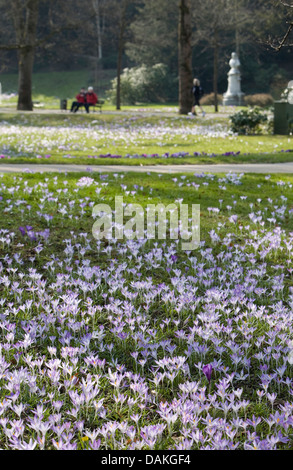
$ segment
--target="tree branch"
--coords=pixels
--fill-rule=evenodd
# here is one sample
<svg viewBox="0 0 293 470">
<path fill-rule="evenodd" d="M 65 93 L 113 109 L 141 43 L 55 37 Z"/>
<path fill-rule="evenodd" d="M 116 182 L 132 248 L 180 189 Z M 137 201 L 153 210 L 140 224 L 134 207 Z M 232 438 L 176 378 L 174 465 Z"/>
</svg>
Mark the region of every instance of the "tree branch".
<svg viewBox="0 0 293 470">
<path fill-rule="evenodd" d="M 61 33 L 64 31 L 68 31 L 73 30 L 79 28 L 83 23 L 84 25 L 83 21 L 80 21 L 80 22 L 69 24 L 66 26 L 61 26 L 57 28 L 52 29 L 49 34 L 31 44 L 22 44 L 20 43 L 4 45 L 6 44 L 0 44 L 0 50 L 18 50 L 27 48 L 28 46 L 34 48 L 40 47 L 44 44 L 54 36 L 59 33 Z M 89 20 L 95 17 L 95 15 L 94 14 L 89 16 Z"/>
<path fill-rule="evenodd" d="M 284 47 L 287 39 L 289 36 L 293 28 L 293 22 L 291 23 L 290 23 L 286 33 L 285 34 L 281 40 L 282 41 L 279 41 L 278 45 L 274 45 L 273 43 L 270 44 L 273 49 L 277 51 L 280 51 L 281 48 Z M 286 44 L 288 46 L 293 45 L 291 44 Z"/>
<path fill-rule="evenodd" d="M 286 7 L 293 8 L 293 4 L 291 3 L 292 4 L 287 4 L 289 3 L 282 1 L 284 0 L 279 0 L 282 5 Z"/>
</svg>

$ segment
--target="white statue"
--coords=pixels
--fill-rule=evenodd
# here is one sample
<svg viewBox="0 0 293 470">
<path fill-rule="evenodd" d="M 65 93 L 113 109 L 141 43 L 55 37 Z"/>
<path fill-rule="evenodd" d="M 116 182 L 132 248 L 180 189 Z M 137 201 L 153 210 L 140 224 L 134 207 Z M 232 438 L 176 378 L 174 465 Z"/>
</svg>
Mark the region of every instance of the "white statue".
<svg viewBox="0 0 293 470">
<path fill-rule="evenodd" d="M 293 80 L 290 80 L 286 88 L 281 95 L 281 101 L 284 101 L 290 103 L 288 104 L 293 104 Z"/>
<path fill-rule="evenodd" d="M 241 84 L 240 63 L 236 52 L 233 52 L 231 58 L 229 62 L 230 70 L 228 74 L 228 87 L 227 91 L 223 96 L 223 105 L 229 105 L 240 106 L 244 104 L 243 98 L 245 94 L 241 92 Z"/>
</svg>

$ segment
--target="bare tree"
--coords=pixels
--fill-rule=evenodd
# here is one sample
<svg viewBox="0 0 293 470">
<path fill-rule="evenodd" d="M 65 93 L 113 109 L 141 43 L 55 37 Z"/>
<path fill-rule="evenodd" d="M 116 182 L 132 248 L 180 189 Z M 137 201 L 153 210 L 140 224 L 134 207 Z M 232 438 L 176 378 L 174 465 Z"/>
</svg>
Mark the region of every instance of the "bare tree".
<svg viewBox="0 0 293 470">
<path fill-rule="evenodd" d="M 179 14 L 178 37 L 178 62 L 179 84 L 179 114 L 186 114 L 191 110 L 192 102 L 191 88 L 192 86 L 192 52 L 191 39 L 192 35 L 191 14 L 191 4 L 190 0 L 179 0 Z"/>
<path fill-rule="evenodd" d="M 270 38 L 268 42 L 273 49 L 277 51 L 278 51 L 282 50 L 280 49 L 286 46 L 286 47 L 293 46 L 293 41 L 292 43 L 289 39 L 293 30 L 293 2 L 283 1 L 284 0 L 279 0 L 278 5 L 280 5 L 285 8 L 288 9 L 287 16 L 286 25 L 287 23 L 287 28 L 284 34 L 279 38 Z"/>
</svg>

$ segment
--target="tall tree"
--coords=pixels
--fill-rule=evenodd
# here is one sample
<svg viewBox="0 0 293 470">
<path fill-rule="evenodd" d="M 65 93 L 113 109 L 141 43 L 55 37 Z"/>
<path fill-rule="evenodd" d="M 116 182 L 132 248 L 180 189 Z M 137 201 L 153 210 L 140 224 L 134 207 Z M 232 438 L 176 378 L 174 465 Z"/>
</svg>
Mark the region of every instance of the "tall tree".
<svg viewBox="0 0 293 470">
<path fill-rule="evenodd" d="M 98 54 L 97 55 L 98 59 L 102 59 L 103 55 L 102 39 L 101 22 L 101 0 L 91 0 L 92 6 L 95 13 L 96 30 L 97 46 L 97 50 Z"/>
<path fill-rule="evenodd" d="M 20 0 L 10 0 L 14 23 L 18 52 L 18 69 L 19 73 L 18 98 L 17 110 L 33 110 L 32 95 L 32 74 L 35 50 L 36 35 L 39 11 L 39 0 L 26 0 L 25 2 Z"/>
<path fill-rule="evenodd" d="M 96 56 L 94 59 L 95 68 L 94 66 L 94 77 L 95 75 L 94 81 L 96 87 L 98 83 L 98 72 L 101 66 L 101 62 L 103 57 L 103 52 L 102 29 L 101 25 L 102 21 L 102 15 L 101 10 L 103 7 L 103 0 L 91 0 L 92 7 L 94 11 L 95 17 L 95 35 L 96 43 L 95 48 L 96 52 Z"/>
<path fill-rule="evenodd" d="M 168 68 L 170 72 L 177 75 L 178 67 L 178 0 L 144 0 L 141 5 L 137 9 L 137 14 L 130 27 L 133 35 L 133 40 L 126 43 L 126 53 L 131 61 L 139 65 L 153 66 L 159 63 L 164 63 Z"/>
<path fill-rule="evenodd" d="M 192 35 L 191 14 L 191 4 L 190 0 L 179 0 L 179 13 L 178 36 L 178 61 L 179 83 L 179 114 L 186 114 L 191 110 L 192 102 L 191 88 L 192 84 L 192 52 L 191 39 Z"/>
<path fill-rule="evenodd" d="M 122 57 L 124 49 L 125 43 L 125 33 L 127 25 L 127 18 L 126 14 L 127 12 L 127 8 L 129 4 L 129 0 L 123 0 L 119 10 L 118 31 L 119 29 L 118 44 L 117 70 L 117 82 L 116 105 L 116 109 L 120 111 L 121 105 L 121 83 L 122 61 Z"/>
<path fill-rule="evenodd" d="M 5 50 L 16 50 L 18 55 L 18 73 L 19 77 L 18 90 L 18 99 L 17 110 L 30 111 L 33 109 L 32 96 L 32 76 L 35 54 L 37 47 L 46 47 L 46 44 L 54 38 L 55 44 L 58 34 L 63 33 L 67 30 L 76 30 L 80 25 L 84 25 L 85 20 L 78 11 L 74 10 L 74 17 L 69 14 L 71 12 L 70 7 L 79 3 L 79 0 L 68 0 L 66 3 L 61 0 L 47 1 L 49 0 L 10 0 L 10 19 L 12 19 L 14 29 L 15 43 L 5 44 L 0 44 L 0 49 Z M 39 11 L 41 7 L 45 9 L 44 21 L 38 23 L 39 17 Z M 86 16 L 88 21 L 92 20 L 94 14 Z M 37 39 L 38 28 L 42 32 Z M 1 5 L 4 0 L 0 0 Z"/>
<path fill-rule="evenodd" d="M 235 0 L 196 0 L 197 8 L 194 17 L 196 28 L 194 35 L 195 44 L 202 45 L 205 50 L 211 49 L 213 52 L 213 85 L 215 112 L 218 112 L 218 86 L 220 58 L 220 51 L 225 49 L 228 45 L 239 49 L 239 35 L 240 27 L 244 22 L 246 18 L 245 10 L 240 12 L 240 4 L 235 5 Z M 223 54 L 224 61 L 228 60 L 224 54 Z M 237 11 L 237 18 L 235 14 Z"/>
<path fill-rule="evenodd" d="M 117 53 L 117 79 L 116 102 L 116 108 L 118 111 L 121 107 L 121 84 L 122 62 L 125 51 L 125 47 L 127 40 L 129 40 L 131 36 L 131 25 L 137 12 L 137 6 L 140 2 L 138 0 L 134 1 L 128 0 L 107 0 L 107 6 L 108 16 L 112 18 L 111 32 L 115 42 L 115 46 Z"/>
</svg>

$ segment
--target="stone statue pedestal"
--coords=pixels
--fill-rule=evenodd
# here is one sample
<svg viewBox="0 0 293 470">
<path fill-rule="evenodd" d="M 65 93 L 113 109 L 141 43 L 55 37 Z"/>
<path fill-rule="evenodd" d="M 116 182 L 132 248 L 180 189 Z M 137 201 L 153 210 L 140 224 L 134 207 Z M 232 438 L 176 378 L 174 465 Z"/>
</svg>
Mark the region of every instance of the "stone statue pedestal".
<svg viewBox="0 0 293 470">
<path fill-rule="evenodd" d="M 240 69 L 240 62 L 236 53 L 237 52 L 233 52 L 231 58 L 229 62 L 230 70 L 228 73 L 228 87 L 227 91 L 223 96 L 223 106 L 244 106 L 244 93 L 241 92 L 241 77 L 239 67 Z"/>
</svg>

